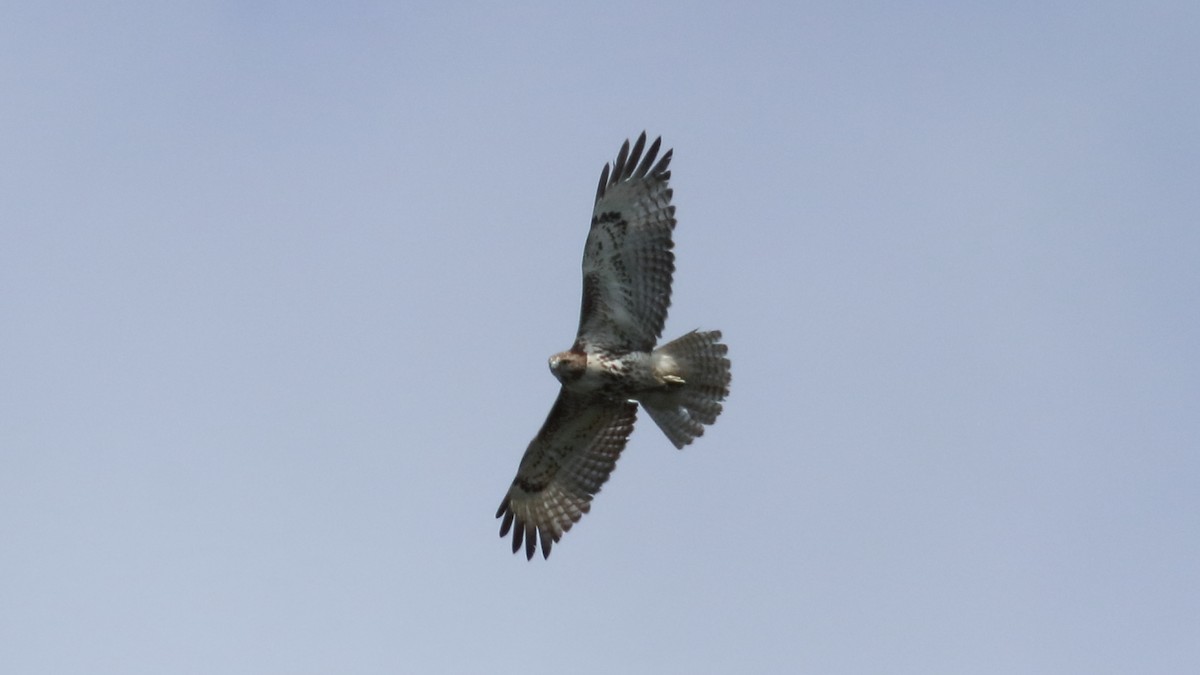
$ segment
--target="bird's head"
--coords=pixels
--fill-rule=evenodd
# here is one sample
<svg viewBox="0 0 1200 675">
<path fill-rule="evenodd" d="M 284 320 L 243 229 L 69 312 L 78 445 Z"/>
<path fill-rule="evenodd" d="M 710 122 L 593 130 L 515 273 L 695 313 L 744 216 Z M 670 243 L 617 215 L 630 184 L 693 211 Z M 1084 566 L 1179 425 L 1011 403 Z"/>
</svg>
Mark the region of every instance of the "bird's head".
<svg viewBox="0 0 1200 675">
<path fill-rule="evenodd" d="M 550 370 L 563 385 L 572 383 L 580 379 L 586 370 L 587 360 L 586 354 L 572 351 L 566 351 L 550 356 L 549 363 Z"/>
</svg>

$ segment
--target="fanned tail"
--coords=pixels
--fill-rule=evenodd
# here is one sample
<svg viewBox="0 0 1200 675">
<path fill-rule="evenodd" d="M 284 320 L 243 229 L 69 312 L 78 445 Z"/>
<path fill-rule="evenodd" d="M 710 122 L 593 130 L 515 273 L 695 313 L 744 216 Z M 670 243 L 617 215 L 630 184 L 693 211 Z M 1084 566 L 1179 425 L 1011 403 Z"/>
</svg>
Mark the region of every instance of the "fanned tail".
<svg viewBox="0 0 1200 675">
<path fill-rule="evenodd" d="M 705 425 L 713 424 L 723 408 L 721 402 L 728 394 L 731 376 L 726 344 L 719 343 L 721 331 L 699 332 L 693 331 L 655 349 L 652 356 L 656 371 L 668 382 L 666 388 L 643 395 L 639 400 L 649 415 L 676 447 L 681 449 L 703 434 Z"/>
</svg>

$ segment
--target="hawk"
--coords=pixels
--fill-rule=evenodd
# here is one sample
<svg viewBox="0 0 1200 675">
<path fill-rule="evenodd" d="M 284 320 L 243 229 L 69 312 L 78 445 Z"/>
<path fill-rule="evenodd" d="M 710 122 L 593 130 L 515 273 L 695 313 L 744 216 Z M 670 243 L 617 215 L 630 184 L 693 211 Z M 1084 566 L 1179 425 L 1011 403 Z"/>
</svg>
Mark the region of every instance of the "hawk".
<svg viewBox="0 0 1200 675">
<path fill-rule="evenodd" d="M 607 163 L 601 173 L 582 262 L 583 280 L 582 307 L 577 337 L 570 349 L 549 357 L 549 367 L 562 386 L 545 422 L 522 456 L 516 476 L 498 510 L 501 538 L 511 531 L 514 554 L 524 545 L 527 560 L 533 557 L 540 539 L 543 557 L 548 557 L 552 547 L 589 510 L 593 498 L 610 476 L 634 426 L 639 403 L 675 446 L 682 449 L 716 421 L 729 390 L 730 364 L 720 331 L 692 332 L 656 348 L 670 304 L 674 260 L 672 234 L 676 224 L 669 185 L 671 149 L 658 158 L 661 137 L 647 147 L 644 131 L 632 147 L 626 139 L 611 167 Z"/>
</svg>

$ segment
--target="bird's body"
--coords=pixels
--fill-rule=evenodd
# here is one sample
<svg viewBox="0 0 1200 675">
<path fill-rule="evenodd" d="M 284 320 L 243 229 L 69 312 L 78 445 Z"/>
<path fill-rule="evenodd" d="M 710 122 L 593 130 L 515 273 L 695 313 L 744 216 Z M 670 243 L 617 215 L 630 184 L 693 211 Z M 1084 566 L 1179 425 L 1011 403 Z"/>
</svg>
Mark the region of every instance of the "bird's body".
<svg viewBox="0 0 1200 675">
<path fill-rule="evenodd" d="M 604 395 L 628 400 L 636 398 L 638 394 L 665 386 L 667 381 L 656 366 L 656 360 L 651 353 L 638 351 L 621 354 L 595 353 L 585 353 L 568 351 L 551 356 L 550 369 L 564 387 L 574 393 Z"/>
<path fill-rule="evenodd" d="M 539 538 L 546 558 L 552 546 L 590 507 L 591 500 L 610 475 L 634 425 L 639 403 L 678 449 L 692 442 L 720 413 L 730 380 L 729 362 L 718 331 L 690 333 L 656 348 L 669 307 L 674 262 L 672 232 L 676 224 L 669 185 L 671 150 L 655 163 L 661 140 L 656 140 L 642 157 L 646 139 L 644 132 L 631 150 L 627 140 L 611 170 L 607 164 L 602 172 L 583 260 L 583 298 L 579 330 L 572 348 L 549 358 L 550 369 L 563 386 L 541 430 L 526 450 L 515 478 L 496 515 L 502 519 L 501 537 L 513 530 L 513 552 L 525 545 L 527 558 L 532 558 Z"/>
</svg>

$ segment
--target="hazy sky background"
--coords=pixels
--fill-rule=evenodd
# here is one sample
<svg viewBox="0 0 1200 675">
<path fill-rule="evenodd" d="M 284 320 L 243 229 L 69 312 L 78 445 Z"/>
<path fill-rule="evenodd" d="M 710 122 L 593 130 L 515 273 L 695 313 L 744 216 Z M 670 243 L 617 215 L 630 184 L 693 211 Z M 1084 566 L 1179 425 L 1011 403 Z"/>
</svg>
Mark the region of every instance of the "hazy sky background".
<svg viewBox="0 0 1200 675">
<path fill-rule="evenodd" d="M 1132 3 L 591 3 L 36 3 L 4 6 L 0 37 L 0 672 L 61 673 L 1191 673 L 1200 668 L 1200 4 L 1184 1 Z M 618 468 L 584 520 L 542 561 L 513 556 L 492 515 L 558 390 L 544 359 L 571 344 L 578 316 L 581 254 L 598 173 L 624 140 L 646 129 L 675 149 L 677 276 L 666 338 L 697 328 L 724 330 L 735 369 L 725 414 L 698 443 L 679 453 L 643 415 Z"/>
</svg>

